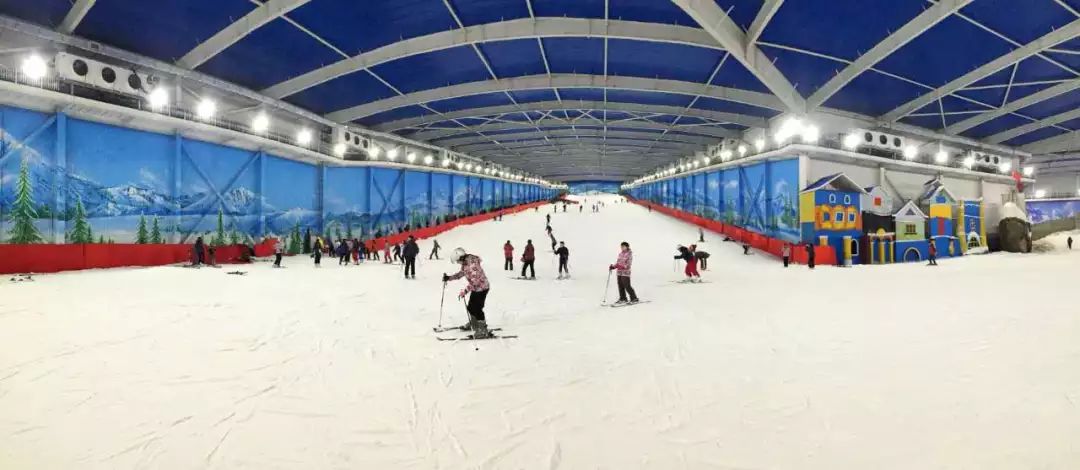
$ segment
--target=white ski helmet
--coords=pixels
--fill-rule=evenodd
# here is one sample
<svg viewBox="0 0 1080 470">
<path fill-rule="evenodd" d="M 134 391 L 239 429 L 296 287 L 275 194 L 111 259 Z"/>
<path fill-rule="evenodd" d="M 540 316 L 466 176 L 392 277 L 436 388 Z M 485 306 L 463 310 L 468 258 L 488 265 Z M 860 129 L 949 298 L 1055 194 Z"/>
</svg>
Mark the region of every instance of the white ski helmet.
<svg viewBox="0 0 1080 470">
<path fill-rule="evenodd" d="M 454 249 L 450 258 L 452 264 L 460 263 L 462 258 L 466 255 L 465 249 L 459 247 Z"/>
</svg>

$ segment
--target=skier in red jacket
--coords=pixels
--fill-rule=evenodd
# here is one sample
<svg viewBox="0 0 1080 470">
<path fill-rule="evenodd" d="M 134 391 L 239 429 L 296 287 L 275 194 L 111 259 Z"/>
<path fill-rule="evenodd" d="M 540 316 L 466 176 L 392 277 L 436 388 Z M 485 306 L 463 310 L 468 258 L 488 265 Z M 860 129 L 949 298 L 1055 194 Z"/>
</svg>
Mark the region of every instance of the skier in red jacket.
<svg viewBox="0 0 1080 470">
<path fill-rule="evenodd" d="M 535 258 L 535 250 L 530 238 L 527 243 L 522 257 L 523 267 L 520 278 L 525 278 L 526 269 L 530 271 L 530 279 L 535 279 L 535 270 L 534 266 Z"/>
<path fill-rule="evenodd" d="M 693 252 L 685 246 L 680 245 L 678 248 L 680 254 L 674 256 L 675 259 L 682 259 L 686 262 L 686 266 L 684 272 L 689 282 L 695 282 L 695 280 L 700 280 L 700 275 L 697 269 L 697 261 Z"/>
<path fill-rule="evenodd" d="M 505 260 L 504 265 L 504 271 L 513 271 L 513 252 L 514 248 L 509 240 L 503 246 Z"/>
</svg>

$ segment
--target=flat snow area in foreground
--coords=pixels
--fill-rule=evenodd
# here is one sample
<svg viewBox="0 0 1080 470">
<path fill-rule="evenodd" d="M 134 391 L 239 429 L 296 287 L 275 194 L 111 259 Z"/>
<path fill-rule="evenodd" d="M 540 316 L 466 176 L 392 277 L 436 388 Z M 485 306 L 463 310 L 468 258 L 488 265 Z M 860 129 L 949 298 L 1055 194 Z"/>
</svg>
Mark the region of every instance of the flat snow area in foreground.
<svg viewBox="0 0 1080 470">
<path fill-rule="evenodd" d="M 317 271 L 306 256 L 286 258 L 287 269 L 273 270 L 266 261 L 242 267 L 247 276 L 225 275 L 232 269 L 125 269 L 40 276 L 36 282 L 0 283 L 0 468 L 9 469 L 360 469 L 685 469 L 1072 469 L 1080 463 L 1080 304 L 1077 300 L 1080 251 L 1065 252 L 1059 239 L 1053 250 L 1031 255 L 1000 254 L 942 261 L 938 269 L 915 264 L 878 267 L 786 269 L 766 254 L 743 255 L 740 247 L 707 233 L 708 285 L 672 284 L 674 245 L 696 240 L 697 228 L 604 196 L 609 204 L 600 214 L 560 212 L 552 217 L 555 234 L 570 246 L 573 281 L 556 281 L 541 209 L 454 230 L 440 237 L 444 261 L 426 261 L 427 240 L 417 281 L 404 281 L 397 266 L 338 267 L 331 257 Z M 444 259 L 456 245 L 481 255 L 493 286 L 488 303 L 489 322 L 518 339 L 452 343 L 435 341 L 442 273 L 457 270 Z M 635 247 L 634 285 L 647 304 L 617 309 L 601 307 L 607 273 L 623 239 Z M 509 238 L 520 251 L 528 237 L 538 245 L 538 282 L 518 281 L 502 270 L 501 245 Z M 462 324 L 466 315 L 455 297 L 462 280 L 447 289 L 444 324 Z"/>
</svg>

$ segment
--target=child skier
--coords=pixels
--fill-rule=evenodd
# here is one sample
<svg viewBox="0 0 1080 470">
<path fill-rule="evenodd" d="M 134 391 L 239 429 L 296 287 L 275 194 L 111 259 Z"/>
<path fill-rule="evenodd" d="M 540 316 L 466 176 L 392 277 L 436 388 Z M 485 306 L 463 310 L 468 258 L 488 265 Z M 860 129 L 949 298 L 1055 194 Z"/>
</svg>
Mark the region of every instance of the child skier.
<svg viewBox="0 0 1080 470">
<path fill-rule="evenodd" d="M 624 241 L 620 246 L 621 250 L 615 264 L 609 265 L 609 270 L 616 270 L 617 283 L 619 294 L 619 299 L 614 305 L 630 303 L 637 303 L 639 300 L 634 289 L 632 288 L 630 279 L 631 273 L 631 268 L 633 259 L 632 252 L 628 243 Z M 626 296 L 629 295 L 629 300 Z"/>
<path fill-rule="evenodd" d="M 529 270 L 531 275 L 529 279 L 535 279 L 535 270 L 534 266 L 535 258 L 535 250 L 531 240 L 528 240 L 521 260 L 523 263 L 523 267 L 520 278 L 525 278 L 526 271 Z"/>
<path fill-rule="evenodd" d="M 568 262 L 569 252 L 568 248 L 565 246 L 565 242 L 559 242 L 559 248 L 554 252 L 558 257 L 559 262 L 558 269 L 558 279 L 569 278 Z"/>
<path fill-rule="evenodd" d="M 678 248 L 679 254 L 674 256 L 674 259 L 682 259 L 686 262 L 686 266 L 684 272 L 689 282 L 693 282 L 700 277 L 696 267 L 697 262 L 692 252 L 686 246 L 679 245 Z"/>
<path fill-rule="evenodd" d="M 504 271 L 513 271 L 513 252 L 514 248 L 509 240 L 503 246 L 505 260 L 504 265 Z"/>
<path fill-rule="evenodd" d="M 467 254 L 463 248 L 456 248 L 451 255 L 451 261 L 461 265 L 460 271 L 453 275 L 442 274 L 444 283 L 465 277 L 469 285 L 459 293 L 459 299 L 464 299 L 467 294 L 469 295 L 467 306 L 469 317 L 468 329 L 473 331 L 473 337 L 479 339 L 488 338 L 492 336 L 487 327 L 485 314 L 483 310 L 490 289 L 490 285 L 481 265 L 481 259 L 475 255 Z"/>
<path fill-rule="evenodd" d="M 782 253 L 783 263 L 785 268 L 789 266 L 790 259 L 791 253 L 791 246 L 789 243 L 785 243 L 782 247 Z"/>
<path fill-rule="evenodd" d="M 275 260 L 273 266 L 277 268 L 281 268 L 281 262 L 284 251 L 285 246 L 283 240 L 279 238 L 275 243 Z"/>
<path fill-rule="evenodd" d="M 928 254 L 928 258 L 929 262 L 928 265 L 933 266 L 937 266 L 936 255 L 937 257 L 937 249 L 935 241 L 932 238 L 929 242 Z"/>
</svg>

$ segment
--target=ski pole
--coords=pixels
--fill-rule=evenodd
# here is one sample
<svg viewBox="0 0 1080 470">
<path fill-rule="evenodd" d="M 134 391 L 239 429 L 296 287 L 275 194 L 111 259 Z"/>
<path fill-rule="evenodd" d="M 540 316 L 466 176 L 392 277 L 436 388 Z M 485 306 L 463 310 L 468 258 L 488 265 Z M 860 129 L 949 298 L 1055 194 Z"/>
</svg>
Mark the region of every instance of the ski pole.
<svg viewBox="0 0 1080 470">
<path fill-rule="evenodd" d="M 601 305 L 606 304 L 609 290 L 610 286 L 610 282 L 612 271 L 610 268 L 609 271 L 605 287 L 604 297 Z"/>
<path fill-rule="evenodd" d="M 447 282 L 444 282 L 443 285 L 441 298 L 440 303 L 439 316 L 438 327 L 441 328 L 441 321 L 443 317 L 444 304 L 445 300 L 445 294 L 447 286 Z"/>
</svg>

